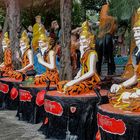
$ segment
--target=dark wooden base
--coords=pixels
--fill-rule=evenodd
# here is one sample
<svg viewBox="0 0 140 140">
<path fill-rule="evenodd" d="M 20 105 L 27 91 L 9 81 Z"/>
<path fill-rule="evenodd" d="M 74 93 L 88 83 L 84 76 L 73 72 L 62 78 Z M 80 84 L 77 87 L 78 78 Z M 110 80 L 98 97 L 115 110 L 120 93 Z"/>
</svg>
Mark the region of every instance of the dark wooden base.
<svg viewBox="0 0 140 140">
<path fill-rule="evenodd" d="M 41 105 L 37 105 L 36 102 L 37 95 L 40 91 L 44 91 L 44 89 L 46 94 L 46 87 L 45 85 L 40 86 L 34 85 L 20 85 L 19 92 L 19 96 L 20 100 L 19 107 L 17 113 L 17 117 L 18 115 L 19 120 L 23 120 L 28 122 L 33 123 L 35 124 L 40 122 L 43 121 L 44 115 L 44 108 L 43 104 Z M 30 99 L 29 101 L 27 98 L 23 100 L 22 98 L 21 100 L 21 95 L 23 91 L 24 91 L 26 95 L 26 91 L 29 95 L 28 95 Z M 53 91 L 53 88 L 52 89 Z"/>
<path fill-rule="evenodd" d="M 1 85 L 0 92 L 0 109 L 3 109 L 16 110 L 18 106 L 18 98 L 17 98 L 14 100 L 11 99 L 10 93 L 12 89 L 12 88 L 16 88 L 18 91 L 18 85 L 19 85 L 21 81 L 8 78 L 0 78 L 0 87 Z"/>
<path fill-rule="evenodd" d="M 39 129 L 45 134 L 47 138 L 61 139 L 85 140 L 95 140 L 95 136 L 98 128 L 97 127 L 96 109 L 96 105 L 98 101 L 98 99 L 95 94 L 96 93 L 87 94 L 87 95 L 67 96 L 63 94 L 56 91 L 51 91 L 53 92 L 48 92 L 48 93 L 45 97 L 45 101 L 44 105 L 45 111 L 45 117 L 44 122 L 41 128 Z M 102 91 L 102 100 L 104 103 L 108 102 L 107 96 L 106 95 L 106 91 Z"/>
<path fill-rule="evenodd" d="M 100 131 L 101 136 L 101 140 L 140 140 L 140 112 L 133 112 L 123 111 L 113 107 L 111 104 L 106 104 L 98 106 L 98 124 Z"/>
</svg>

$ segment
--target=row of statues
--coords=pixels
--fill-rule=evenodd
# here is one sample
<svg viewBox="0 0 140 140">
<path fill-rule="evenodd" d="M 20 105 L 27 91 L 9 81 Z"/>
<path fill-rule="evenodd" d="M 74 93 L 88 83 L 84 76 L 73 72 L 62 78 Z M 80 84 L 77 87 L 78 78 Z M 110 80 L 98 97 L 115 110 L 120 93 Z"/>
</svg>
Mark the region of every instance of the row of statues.
<svg viewBox="0 0 140 140">
<path fill-rule="evenodd" d="M 74 94 L 74 95 L 86 93 L 89 93 L 89 91 L 93 90 L 94 85 L 100 81 L 100 79 L 96 72 L 97 53 L 96 52 L 93 48 L 95 46 L 94 41 L 94 37 L 89 31 L 89 26 L 87 21 L 83 23 L 82 27 L 82 31 L 80 35 L 80 40 L 81 60 L 81 64 L 82 66 L 74 80 L 68 82 L 65 81 L 59 82 L 59 74 L 56 65 L 56 55 L 52 45 L 51 44 L 51 38 L 47 37 L 43 32 L 37 37 L 38 39 L 38 46 L 36 50 L 37 50 L 36 57 L 37 55 L 38 62 L 46 68 L 46 72 L 40 75 L 35 75 L 34 82 L 34 84 L 39 85 L 46 84 L 46 80 L 50 80 L 51 81 L 51 85 L 55 85 L 58 84 L 57 86 L 58 90 L 62 92 L 63 91 L 69 94 Z M 24 31 L 21 36 L 20 43 L 21 58 L 22 64 L 22 69 L 18 70 L 8 70 L 7 72 L 9 77 L 17 79 L 23 80 L 23 74 L 26 78 L 28 78 L 27 73 L 31 72 L 35 70 L 33 58 L 33 52 L 29 45 L 29 40 L 26 32 Z M 10 58 L 12 61 L 12 54 Z M 3 65 L 1 65 L 2 69 Z"/>
<path fill-rule="evenodd" d="M 57 90 L 64 93 L 68 95 L 74 95 L 87 94 L 91 92 L 96 85 L 100 82 L 100 78 L 97 72 L 96 68 L 96 64 L 98 61 L 98 56 L 95 50 L 95 40 L 94 36 L 89 29 L 89 24 L 87 20 L 82 24 L 79 43 L 80 43 L 81 61 L 81 67 L 79 71 L 73 80 L 69 81 L 59 81 L 59 72 L 56 66 L 56 54 L 51 43 L 51 38 L 46 36 L 44 28 L 40 21 L 40 17 L 36 17 L 38 22 L 35 24 L 33 32 L 32 49 L 29 44 L 29 40 L 26 32 L 24 31 L 21 36 L 20 42 L 20 46 L 22 67 L 20 70 L 14 70 L 12 63 L 12 53 L 10 47 L 10 41 L 6 32 L 2 41 L 2 45 L 4 53 L 4 62 L 0 66 L 0 71 L 2 71 L 4 76 L 9 76 L 7 77 L 23 80 L 29 80 L 30 75 L 34 75 L 33 80 L 33 84 L 38 85 L 45 85 L 47 80 L 51 81 L 51 85 L 57 85 Z M 110 91 L 116 94 L 110 94 L 110 103 L 114 106 L 125 110 L 134 111 L 140 111 L 140 91 L 139 86 L 140 86 L 139 82 L 140 74 L 140 10 L 138 10 L 139 17 L 134 25 L 133 29 L 135 41 L 137 46 L 133 53 L 133 64 L 135 71 L 133 77 L 120 84 L 113 84 Z M 39 64 L 43 66 L 47 71 L 41 74 L 36 74 L 35 70 L 36 70 L 34 62 L 34 56 L 35 54 Z M 108 29 L 106 38 L 107 45 L 110 45 L 109 41 L 110 35 L 112 30 Z M 111 17 L 106 17 L 105 21 L 111 21 L 111 29 L 114 24 L 114 19 Z M 108 60 L 108 61 L 112 61 L 111 60 L 112 55 Z M 102 20 L 101 24 L 105 24 Z M 100 37 L 99 42 L 102 41 Z M 113 64 L 115 62 L 112 62 L 112 66 Z M 102 30 L 103 32 L 103 27 Z M 104 46 L 107 47 L 109 46 Z"/>
</svg>

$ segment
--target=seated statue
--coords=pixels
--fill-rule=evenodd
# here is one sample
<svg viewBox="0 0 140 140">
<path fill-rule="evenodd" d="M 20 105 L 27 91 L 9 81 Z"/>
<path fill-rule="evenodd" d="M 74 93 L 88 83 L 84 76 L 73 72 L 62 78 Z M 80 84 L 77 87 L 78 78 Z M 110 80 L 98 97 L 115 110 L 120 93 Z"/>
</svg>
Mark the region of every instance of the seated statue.
<svg viewBox="0 0 140 140">
<path fill-rule="evenodd" d="M 4 35 L 4 38 L 2 42 L 2 47 L 4 55 L 4 59 L 2 64 L 0 64 L 0 71 L 3 73 L 2 76 L 8 76 L 8 72 L 12 70 L 13 70 L 12 61 L 12 52 L 10 46 L 10 38 L 9 40 L 8 35 L 7 31 Z"/>
<path fill-rule="evenodd" d="M 20 60 L 21 60 L 22 66 L 22 68 L 18 70 L 9 72 L 10 77 L 13 78 L 17 79 L 18 80 L 24 80 L 24 76 L 31 75 L 28 73 L 32 73 L 34 72 L 33 59 L 33 53 L 31 49 L 30 48 L 29 44 L 29 40 L 26 32 L 24 31 L 22 34 L 20 41 L 20 48 L 21 54 L 21 58 L 17 58 Z"/>
<path fill-rule="evenodd" d="M 39 47 L 37 56 L 38 60 L 38 62 L 46 68 L 46 72 L 40 75 L 36 75 L 35 80 L 36 81 L 34 81 L 36 85 L 41 85 L 46 84 L 47 79 L 48 80 L 48 82 L 49 80 L 51 85 L 55 85 L 57 84 L 59 80 L 59 76 L 58 71 L 56 67 L 56 55 L 51 44 L 51 39 L 46 36 L 45 34 L 41 34 L 38 39 L 38 45 Z"/>
<path fill-rule="evenodd" d="M 113 84 L 111 88 L 111 92 L 113 93 L 117 93 L 115 95 L 111 94 L 110 95 L 110 103 L 113 104 L 114 107 L 117 107 L 124 110 L 131 111 L 140 111 L 140 85 L 139 81 L 140 77 L 140 9 L 138 9 L 138 19 L 134 25 L 133 29 L 134 33 L 134 37 L 135 41 L 137 47 L 134 50 L 132 56 L 132 60 L 134 68 L 134 75 L 130 78 L 124 82 L 118 85 L 119 84 Z"/>
<path fill-rule="evenodd" d="M 74 95 L 87 94 L 92 91 L 95 86 L 100 80 L 100 79 L 96 72 L 97 52 L 93 49 L 94 45 L 94 37 L 89 31 L 89 26 L 87 21 L 83 23 L 82 27 L 82 31 L 80 35 L 80 42 L 81 60 L 81 67 L 79 71 L 74 79 L 68 82 L 66 81 L 62 81 L 58 83 L 57 88 L 58 91 L 63 92 L 68 95 Z"/>
</svg>

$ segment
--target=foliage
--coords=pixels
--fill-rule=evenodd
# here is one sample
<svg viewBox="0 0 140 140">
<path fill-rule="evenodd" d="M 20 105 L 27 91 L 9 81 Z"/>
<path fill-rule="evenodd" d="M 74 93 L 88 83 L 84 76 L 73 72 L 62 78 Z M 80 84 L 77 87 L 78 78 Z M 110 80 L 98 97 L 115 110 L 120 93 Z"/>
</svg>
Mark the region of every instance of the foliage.
<svg viewBox="0 0 140 140">
<path fill-rule="evenodd" d="M 72 23 L 73 27 L 79 26 L 84 19 L 85 10 L 84 9 L 82 5 L 79 1 L 75 0 L 73 0 L 72 13 Z"/>
<path fill-rule="evenodd" d="M 23 26 L 27 28 L 30 24 L 31 25 L 33 26 L 35 22 L 35 16 L 40 15 L 41 15 L 43 24 L 44 24 L 46 28 L 51 25 L 51 21 L 56 20 L 60 21 L 59 20 L 59 18 L 58 11 L 52 10 L 54 11 L 46 11 L 44 10 L 40 12 L 36 9 L 38 9 L 38 7 L 33 7 L 32 12 L 30 8 L 26 8 L 22 10 L 21 15 L 21 22 Z"/>
<path fill-rule="evenodd" d="M 32 3 L 31 5 L 30 3 L 30 6 L 22 8 L 21 17 L 21 22 L 23 26 L 27 28 L 30 24 L 31 25 L 33 26 L 35 22 L 35 18 L 38 14 L 39 15 L 42 17 L 42 22 L 45 26 L 47 28 L 50 26 L 52 21 L 54 20 L 58 20 L 58 21 L 60 20 L 59 11 L 58 12 L 59 8 L 58 7 L 60 6 L 48 7 L 49 6 L 45 3 L 48 2 L 44 0 L 43 2 L 43 0 L 38 3 L 38 1 L 37 0 L 33 0 Z M 53 10 L 51 9 L 54 8 Z M 55 2 L 54 4 L 56 4 Z"/>
<path fill-rule="evenodd" d="M 40 10 L 37 9 L 40 9 L 39 6 L 39 5 L 35 7 L 24 8 L 21 13 L 21 21 L 22 25 L 26 26 L 27 28 L 29 25 L 33 25 L 35 22 L 35 21 L 34 17 L 39 14 L 40 15 L 42 16 L 42 21 L 46 28 L 47 28 L 51 25 L 51 21 L 56 20 L 60 23 L 60 16 L 59 12 L 60 14 L 59 8 L 55 10 L 50 10 L 48 11 L 46 6 L 42 6 L 44 7 Z M 76 27 L 82 25 L 80 24 L 84 21 L 84 17 L 83 19 L 85 12 L 85 11 L 83 7 L 80 2 L 81 1 L 75 0 L 73 0 L 72 11 L 72 27 Z"/>
<path fill-rule="evenodd" d="M 4 9 L 0 8 L 0 25 L 3 26 L 5 18 L 5 13 Z"/>
<path fill-rule="evenodd" d="M 87 10 L 94 10 L 92 9 L 99 11 L 101 7 L 106 0 L 81 0 L 82 4 L 83 7 Z"/>
<path fill-rule="evenodd" d="M 136 10 L 140 5 L 140 1 L 138 0 L 120 0 L 122 1 L 118 0 L 109 0 L 111 1 L 110 4 L 110 11 L 111 15 L 115 16 L 119 19 L 117 20 L 129 20 L 131 17 L 135 9 Z"/>
</svg>

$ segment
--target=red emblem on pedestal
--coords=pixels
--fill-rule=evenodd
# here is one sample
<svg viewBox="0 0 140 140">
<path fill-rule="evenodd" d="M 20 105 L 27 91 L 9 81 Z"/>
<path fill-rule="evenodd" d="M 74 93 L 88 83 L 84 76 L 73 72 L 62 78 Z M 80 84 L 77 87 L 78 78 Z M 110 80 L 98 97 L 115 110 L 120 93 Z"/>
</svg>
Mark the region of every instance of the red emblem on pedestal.
<svg viewBox="0 0 140 140">
<path fill-rule="evenodd" d="M 125 134 L 126 130 L 126 127 L 124 122 L 122 121 L 124 120 L 118 119 L 118 120 L 114 118 L 110 118 L 110 117 L 106 115 L 102 115 L 99 113 L 97 114 L 98 120 L 98 126 L 102 128 L 102 129 L 108 133 L 114 134 L 117 135 L 115 134 L 121 135 Z"/>
<path fill-rule="evenodd" d="M 56 116 L 62 116 L 63 112 L 63 108 L 62 108 L 61 104 L 55 101 L 51 101 L 46 99 L 44 105 L 46 113 L 47 112 Z"/>
<path fill-rule="evenodd" d="M 71 113 L 75 113 L 77 109 L 77 108 L 73 106 L 71 106 L 70 109 Z"/>
<path fill-rule="evenodd" d="M 36 102 L 37 105 L 40 106 L 44 105 L 44 97 L 46 93 L 46 90 L 43 90 L 37 93 Z"/>
<path fill-rule="evenodd" d="M 13 87 L 11 90 L 10 95 L 11 99 L 14 100 L 18 97 L 18 90 L 17 89 Z"/>
<path fill-rule="evenodd" d="M 48 117 L 46 117 L 44 123 L 45 125 L 48 124 L 49 120 Z"/>
<path fill-rule="evenodd" d="M 5 84 L 4 84 L 0 82 L 0 91 L 4 93 L 8 93 L 9 91 L 9 85 Z"/>
<path fill-rule="evenodd" d="M 27 102 L 25 101 L 31 102 L 32 96 L 29 91 L 24 90 L 20 89 L 19 91 L 20 95 L 20 101 L 22 101 Z"/>
</svg>

